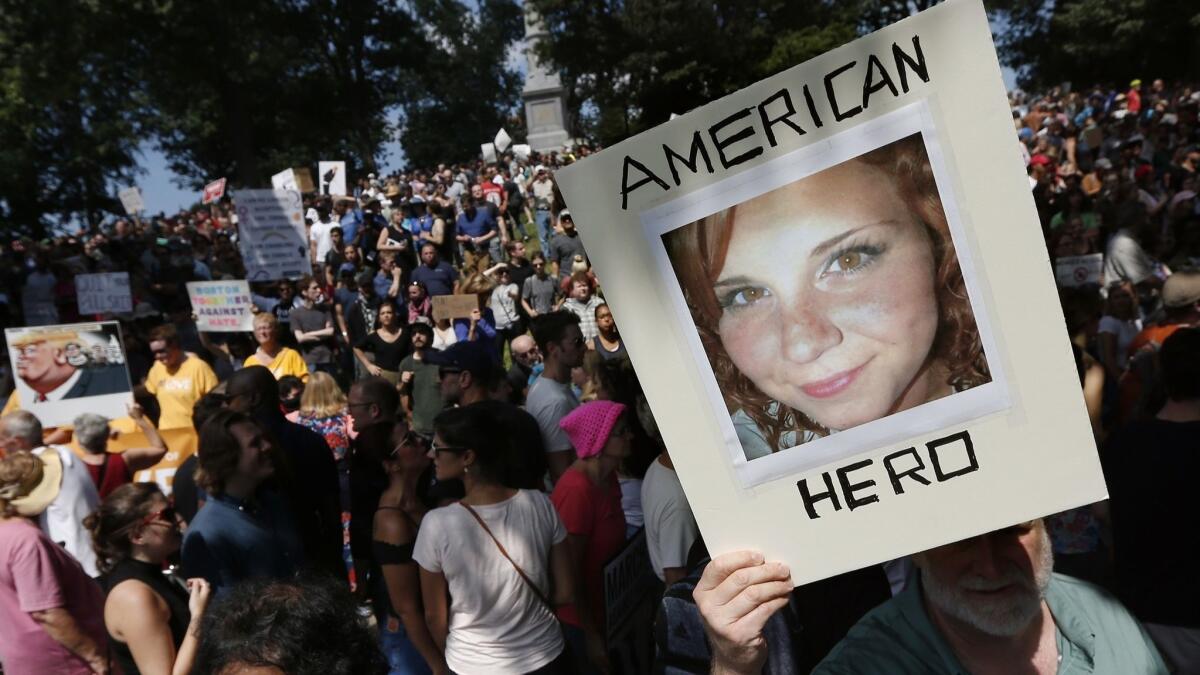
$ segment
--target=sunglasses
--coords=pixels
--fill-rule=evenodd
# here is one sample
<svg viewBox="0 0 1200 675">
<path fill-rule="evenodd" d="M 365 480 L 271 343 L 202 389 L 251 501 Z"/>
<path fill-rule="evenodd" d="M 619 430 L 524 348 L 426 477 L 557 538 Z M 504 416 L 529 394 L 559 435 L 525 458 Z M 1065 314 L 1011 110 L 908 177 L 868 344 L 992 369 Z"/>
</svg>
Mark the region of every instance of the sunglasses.
<svg viewBox="0 0 1200 675">
<path fill-rule="evenodd" d="M 464 452 L 470 448 L 462 446 L 442 445 L 430 444 L 430 449 L 436 454 L 443 452 Z"/>
<path fill-rule="evenodd" d="M 414 431 L 409 429 L 399 443 L 393 449 L 388 456 L 393 459 L 397 458 L 402 447 L 408 446 L 412 446 L 420 448 L 425 448 L 428 444 L 426 440 Z"/>
<path fill-rule="evenodd" d="M 169 500 L 167 505 L 162 508 L 147 515 L 135 522 L 128 525 L 125 529 L 132 530 L 141 528 L 157 522 L 174 526 L 177 522 L 177 513 L 174 507 L 173 501 Z"/>
</svg>

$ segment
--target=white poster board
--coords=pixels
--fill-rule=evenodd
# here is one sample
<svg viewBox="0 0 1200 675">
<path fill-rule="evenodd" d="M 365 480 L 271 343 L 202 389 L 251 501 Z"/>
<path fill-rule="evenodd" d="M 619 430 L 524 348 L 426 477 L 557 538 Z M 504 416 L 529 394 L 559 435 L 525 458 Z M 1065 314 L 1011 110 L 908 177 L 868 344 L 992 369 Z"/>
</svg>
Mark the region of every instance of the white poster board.
<svg viewBox="0 0 1200 675">
<path fill-rule="evenodd" d="M 497 160 L 496 146 L 492 143 L 487 143 L 481 144 L 481 155 L 485 162 L 492 163 L 496 162 Z"/>
<path fill-rule="evenodd" d="M 519 161 L 527 161 L 531 154 L 531 147 L 527 144 L 515 144 L 513 148 L 514 157 Z"/>
<path fill-rule="evenodd" d="M 249 332 L 253 330 L 253 304 L 249 284 L 246 280 L 232 280 L 228 281 L 207 281 L 187 283 L 188 296 L 196 322 L 197 330 L 203 332 Z"/>
<path fill-rule="evenodd" d="M 127 214 L 132 216 L 137 214 L 145 209 L 145 205 L 139 188 L 135 186 L 125 188 L 119 191 L 118 196 Z"/>
<path fill-rule="evenodd" d="M 510 146 L 512 139 L 502 127 L 497 133 L 493 141 L 496 152 L 502 153 Z"/>
<path fill-rule="evenodd" d="M 798 585 L 1106 498 L 1106 493 L 1027 177 L 1013 146 L 1011 116 L 984 8 L 978 0 L 950 0 L 556 171 L 555 177 L 579 228 L 711 554 L 750 549 L 788 564 Z"/>
<path fill-rule="evenodd" d="M 1058 257 L 1055 261 L 1055 275 L 1057 284 L 1062 287 L 1074 287 L 1086 285 L 1100 285 L 1102 281 L 1102 275 L 1104 262 L 1102 253 L 1088 254 L 1090 255 Z"/>
<path fill-rule="evenodd" d="M 302 212 L 302 200 L 299 192 L 288 190 L 238 190 L 234 194 L 238 217 L 239 245 L 248 278 L 252 282 L 287 278 L 294 279 L 311 272 L 311 264 L 308 253 L 308 244 Z"/>
<path fill-rule="evenodd" d="M 318 165 L 318 192 L 323 195 L 345 196 L 349 194 L 347 188 L 346 163 L 342 161 L 320 161 Z"/>
<path fill-rule="evenodd" d="M 79 315 L 105 314 L 132 312 L 133 308 L 129 276 L 127 272 L 84 274 L 74 276 Z"/>
<path fill-rule="evenodd" d="M 21 407 L 37 416 L 45 427 L 68 425 L 81 413 L 94 412 L 112 419 L 127 415 L 127 404 L 133 402 L 132 390 L 118 322 L 96 322 L 52 326 L 9 328 L 5 330 L 10 360 Z"/>
<path fill-rule="evenodd" d="M 276 174 L 271 177 L 272 187 L 276 190 L 289 190 L 299 192 L 299 189 L 294 171 L 290 167 Z"/>
</svg>

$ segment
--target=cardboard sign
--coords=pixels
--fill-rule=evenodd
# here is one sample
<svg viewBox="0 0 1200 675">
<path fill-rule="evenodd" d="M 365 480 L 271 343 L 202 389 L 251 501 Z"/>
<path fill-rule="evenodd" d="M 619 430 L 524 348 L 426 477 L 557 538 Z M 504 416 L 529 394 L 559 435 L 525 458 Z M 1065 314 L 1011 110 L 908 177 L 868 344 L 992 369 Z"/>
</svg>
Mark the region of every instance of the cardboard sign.
<svg viewBox="0 0 1200 675">
<path fill-rule="evenodd" d="M 228 281 L 188 282 L 187 287 L 189 298 L 196 321 L 197 330 L 203 332 L 249 332 L 253 330 L 253 303 L 248 281 L 243 280 Z"/>
<path fill-rule="evenodd" d="M 248 279 L 253 282 L 280 279 L 294 279 L 312 272 L 308 252 L 308 242 L 301 208 L 302 200 L 299 192 L 291 190 L 239 190 L 234 193 L 238 217 L 239 244 Z"/>
<path fill-rule="evenodd" d="M 492 163 L 496 162 L 497 160 L 496 146 L 492 143 L 481 144 L 481 153 L 485 162 Z"/>
<path fill-rule="evenodd" d="M 195 454 L 198 444 L 198 437 L 194 429 L 186 427 L 179 428 L 160 429 L 159 433 L 167 446 L 168 451 L 161 461 L 150 468 L 135 473 L 133 479 L 138 482 L 155 482 L 168 497 L 172 494 L 173 478 L 179 467 L 190 457 Z M 149 442 L 140 430 L 120 433 L 117 438 L 109 443 L 110 450 L 140 447 L 149 447 Z"/>
<path fill-rule="evenodd" d="M 510 146 L 512 139 L 502 127 L 497 133 L 494 139 L 494 146 L 497 152 L 502 153 Z"/>
<path fill-rule="evenodd" d="M 80 315 L 106 314 L 132 312 L 133 308 L 129 276 L 127 272 L 84 274 L 75 276 L 75 282 L 78 308 Z"/>
<path fill-rule="evenodd" d="M 711 554 L 751 549 L 789 565 L 799 585 L 1106 498 L 1106 493 L 1055 288 L 1034 204 L 1020 157 L 1012 151 L 1012 118 L 984 8 L 979 0 L 949 0 L 557 171 L 555 177 L 573 214 Z"/>
<path fill-rule="evenodd" d="M 344 161 L 321 161 L 318 165 L 319 193 L 323 195 L 345 196 L 349 194 L 347 188 L 346 165 Z"/>
<path fill-rule="evenodd" d="M 432 310 L 434 321 L 445 319 L 468 318 L 472 311 L 479 309 L 477 295 L 439 295 L 432 298 Z"/>
<path fill-rule="evenodd" d="M 5 329 L 11 366 L 15 375 L 16 390 L 23 409 L 30 411 L 47 427 L 69 424 L 81 413 L 92 412 L 111 418 L 124 416 L 133 397 L 119 325 L 116 321 L 48 326 Z"/>
<path fill-rule="evenodd" d="M 316 190 L 311 171 L 308 167 L 298 167 L 293 169 L 297 188 L 303 194 L 314 193 Z"/>
<path fill-rule="evenodd" d="M 221 178 L 207 184 L 203 189 L 202 200 L 203 204 L 210 204 L 219 200 L 224 195 L 226 187 L 226 178 Z"/>
<path fill-rule="evenodd" d="M 1062 287 L 1075 287 L 1085 285 L 1100 285 L 1102 281 L 1102 275 L 1104 263 L 1103 253 L 1088 254 L 1090 255 L 1060 257 L 1055 260 L 1055 275 L 1057 284 Z"/>
<path fill-rule="evenodd" d="M 272 185 L 275 190 L 284 190 L 299 191 L 297 180 L 293 169 L 289 168 L 282 171 L 272 176 Z"/>
<path fill-rule="evenodd" d="M 513 153 L 515 158 L 519 161 L 527 161 L 532 153 L 531 146 L 524 144 L 518 144 L 513 146 Z"/>
<path fill-rule="evenodd" d="M 132 216 L 137 214 L 145 209 L 145 205 L 138 187 L 128 187 L 119 191 L 118 196 L 127 214 Z"/>
</svg>

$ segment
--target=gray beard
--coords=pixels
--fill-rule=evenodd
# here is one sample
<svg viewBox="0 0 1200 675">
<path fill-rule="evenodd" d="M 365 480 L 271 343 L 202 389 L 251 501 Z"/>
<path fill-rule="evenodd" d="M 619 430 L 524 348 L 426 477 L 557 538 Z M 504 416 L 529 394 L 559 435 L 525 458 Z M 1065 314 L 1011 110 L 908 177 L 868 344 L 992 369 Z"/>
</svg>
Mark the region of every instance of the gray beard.
<svg viewBox="0 0 1200 675">
<path fill-rule="evenodd" d="M 944 583 L 929 571 L 928 566 L 920 567 L 921 577 L 925 598 L 942 612 L 986 634 L 1003 637 L 1012 637 L 1025 630 L 1041 611 L 1041 605 L 1053 571 L 1053 552 L 1048 533 L 1042 530 L 1042 554 L 1038 560 L 1034 560 L 1033 579 L 1029 579 L 1018 569 L 1011 569 L 998 583 L 974 577 L 963 577 L 956 586 Z M 1019 595 L 980 602 L 977 598 L 968 598 L 965 591 L 997 588 L 1006 584 L 1018 584 L 1023 590 Z"/>
</svg>

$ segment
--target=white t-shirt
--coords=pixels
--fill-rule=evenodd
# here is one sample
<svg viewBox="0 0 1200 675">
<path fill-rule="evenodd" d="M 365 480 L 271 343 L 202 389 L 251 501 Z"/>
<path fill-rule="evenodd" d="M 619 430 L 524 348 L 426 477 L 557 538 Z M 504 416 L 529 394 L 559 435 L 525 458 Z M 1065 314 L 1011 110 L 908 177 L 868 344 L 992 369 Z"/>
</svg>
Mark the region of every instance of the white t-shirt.
<svg viewBox="0 0 1200 675">
<path fill-rule="evenodd" d="M 1105 314 L 1100 320 L 1098 327 L 1098 333 L 1110 333 L 1116 337 L 1116 351 L 1117 365 L 1123 369 L 1129 360 L 1128 348 L 1141 330 L 1142 324 L 1141 319 L 1122 320 Z"/>
<path fill-rule="evenodd" d="M 490 306 L 494 315 L 496 329 L 507 329 L 519 320 L 520 316 L 517 311 L 515 296 L 519 296 L 519 291 L 515 282 L 505 285 L 499 285 L 493 289 L 490 299 Z"/>
<path fill-rule="evenodd" d="M 449 668 L 460 674 L 516 675 L 533 671 L 553 661 L 564 649 L 561 630 L 553 613 L 532 591 L 476 520 L 462 505 L 455 504 L 430 511 L 423 519 L 414 548 L 413 559 L 425 570 L 445 574 L 451 597 L 445 657 Z M 531 490 L 520 490 L 512 498 L 496 504 L 473 507 L 512 558 L 548 598 L 550 594 L 549 558 L 551 547 L 566 539 L 566 531 L 547 494 Z"/>
<path fill-rule="evenodd" d="M 328 253 L 332 248 L 331 230 L 339 225 L 331 220 L 328 222 L 315 221 L 311 227 L 310 236 L 310 240 L 316 244 L 316 259 L 323 263 Z"/>
<path fill-rule="evenodd" d="M 663 568 L 685 567 L 688 553 L 698 534 L 698 528 L 676 472 L 662 464 L 656 459 L 647 470 L 642 483 L 641 499 L 645 522 L 646 539 L 653 570 L 660 580 L 665 580 Z"/>
<path fill-rule="evenodd" d="M 97 490 L 86 467 L 68 448 L 59 445 L 36 448 L 32 453 L 39 456 L 48 451 L 57 453 L 61 459 L 63 474 L 59 494 L 50 505 L 39 517 L 39 527 L 54 541 L 62 545 L 80 564 L 89 575 L 95 578 L 99 574 L 96 564 L 96 558 L 90 534 L 83 525 L 83 520 L 98 508 L 100 502 Z"/>
</svg>

